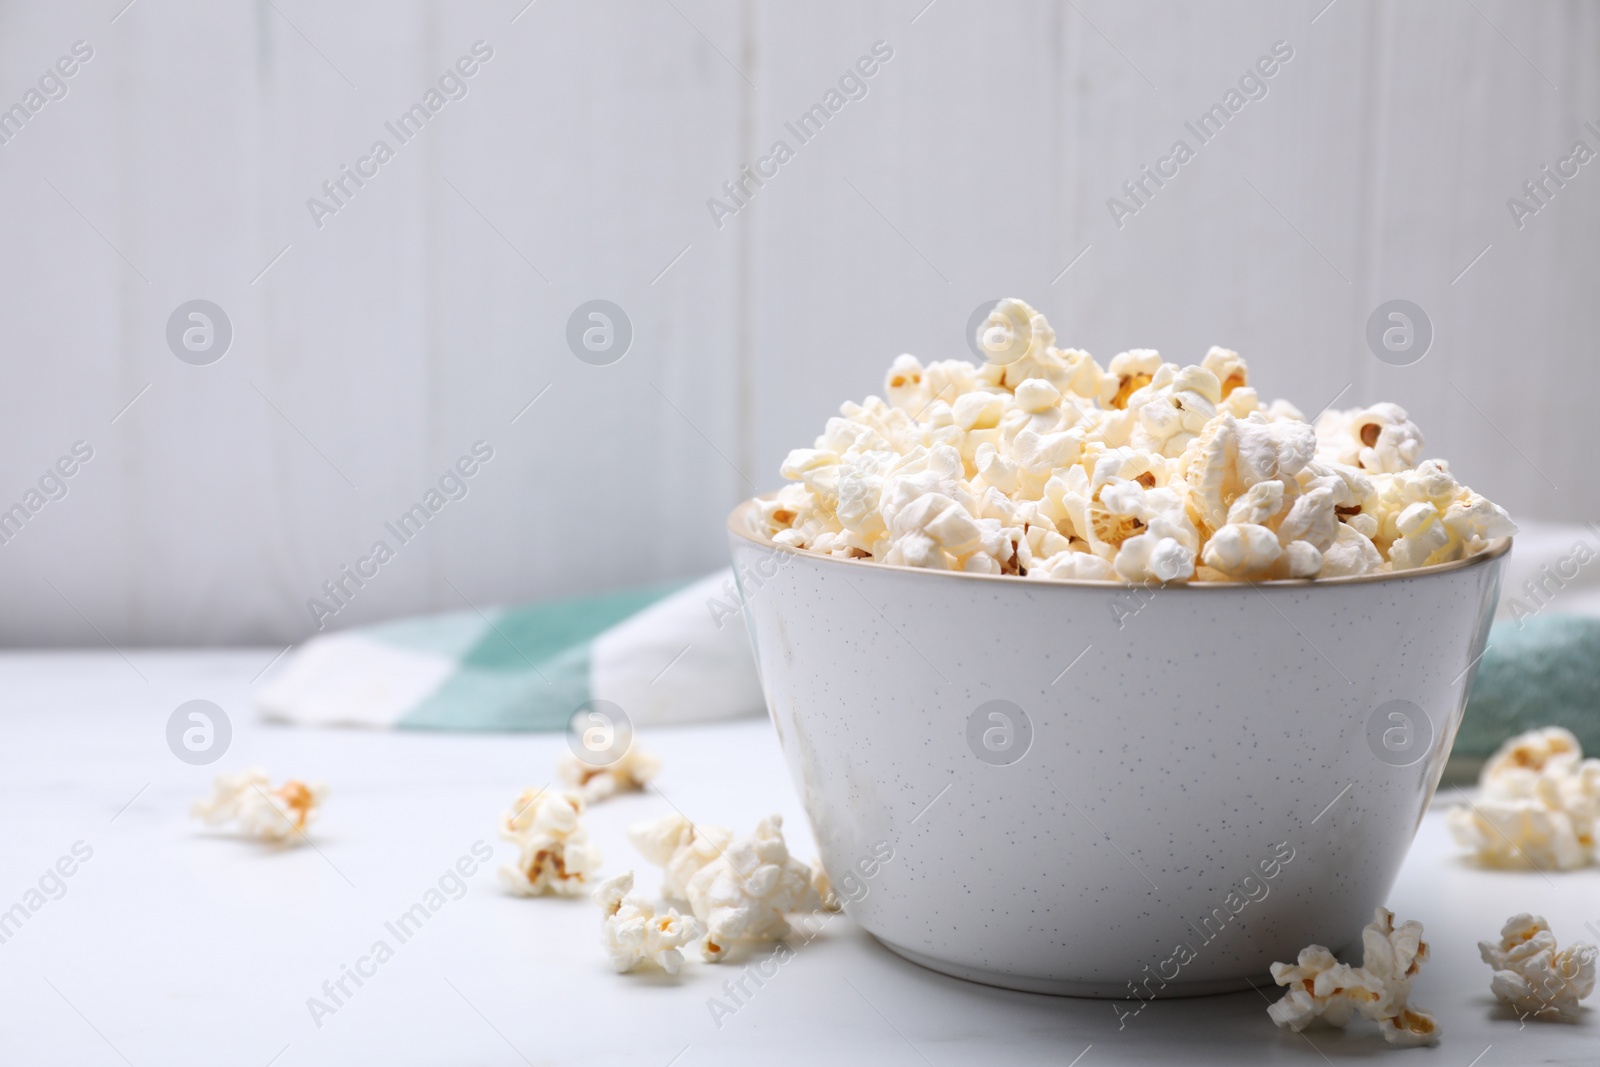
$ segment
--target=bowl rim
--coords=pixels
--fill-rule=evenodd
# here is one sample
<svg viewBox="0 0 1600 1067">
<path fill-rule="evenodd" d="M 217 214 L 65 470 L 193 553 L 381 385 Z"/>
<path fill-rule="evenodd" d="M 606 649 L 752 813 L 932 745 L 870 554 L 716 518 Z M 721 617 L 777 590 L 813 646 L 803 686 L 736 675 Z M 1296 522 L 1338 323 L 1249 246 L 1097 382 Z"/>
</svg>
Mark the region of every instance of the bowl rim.
<svg viewBox="0 0 1600 1067">
<path fill-rule="evenodd" d="M 1073 587 L 1100 590 L 1126 590 L 1139 588 L 1185 589 L 1194 591 L 1251 588 L 1335 587 L 1355 584 L 1414 580 L 1482 564 L 1502 557 L 1511 551 L 1513 536 L 1490 539 L 1486 548 L 1472 556 L 1457 560 L 1396 572 L 1326 578 L 1212 581 L 1127 582 L 1110 580 L 1062 579 L 1021 580 L 1024 588 Z M 729 514 L 726 525 L 730 534 L 761 547 L 832 565 L 933 576 L 943 579 L 961 579 L 1018 584 L 1018 576 L 936 570 L 839 557 L 779 544 L 756 531 L 750 517 L 759 501 L 776 496 L 775 491 L 741 501 Z"/>
</svg>

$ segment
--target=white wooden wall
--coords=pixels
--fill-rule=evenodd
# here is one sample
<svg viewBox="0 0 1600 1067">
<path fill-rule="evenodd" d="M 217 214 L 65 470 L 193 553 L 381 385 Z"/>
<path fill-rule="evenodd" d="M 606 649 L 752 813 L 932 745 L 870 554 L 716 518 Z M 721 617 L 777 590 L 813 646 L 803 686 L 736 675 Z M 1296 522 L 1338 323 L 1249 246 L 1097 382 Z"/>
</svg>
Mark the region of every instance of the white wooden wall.
<svg viewBox="0 0 1600 1067">
<path fill-rule="evenodd" d="M 753 0 L 345 0 L 11 0 L 0 4 L 0 106 L 8 107 L 80 38 L 95 55 L 0 153 L 0 509 L 16 501 L 79 439 L 95 456 L 0 552 L 0 641 L 13 645 L 289 642 L 313 630 L 306 604 L 480 438 L 496 456 L 332 625 L 694 575 L 724 560 L 723 515 L 752 490 L 772 488 L 785 449 L 810 439 L 840 400 L 877 390 L 892 355 L 963 356 L 965 320 L 982 299 L 1017 294 L 1047 311 L 1063 338 L 1102 357 L 1138 345 L 1193 359 L 1215 342 L 1243 351 L 1262 390 L 1304 407 L 1398 399 L 1464 479 L 1523 515 L 1577 519 L 1600 514 L 1600 484 L 1588 474 L 1599 334 L 1600 162 L 1588 165 L 1519 231 L 1505 201 L 1600 121 L 1600 10 L 1585 3 L 1335 0 L 1334 4 L 902 0 L 761 3 Z M 1116 227 L 1105 204 L 1280 39 L 1295 57 L 1145 208 Z M 494 59 L 321 230 L 304 205 L 481 38 Z M 719 229 L 705 201 L 756 158 L 880 39 L 894 50 L 868 87 Z M 1429 355 L 1408 368 L 1380 364 L 1363 340 L 1368 313 L 1396 296 L 1424 306 L 1437 333 Z M 633 348 L 608 368 L 582 364 L 564 344 L 568 313 L 593 297 L 616 301 L 633 319 Z M 171 310 L 194 297 L 220 303 L 236 331 L 227 357 L 205 368 L 179 362 L 163 338 Z"/>
</svg>

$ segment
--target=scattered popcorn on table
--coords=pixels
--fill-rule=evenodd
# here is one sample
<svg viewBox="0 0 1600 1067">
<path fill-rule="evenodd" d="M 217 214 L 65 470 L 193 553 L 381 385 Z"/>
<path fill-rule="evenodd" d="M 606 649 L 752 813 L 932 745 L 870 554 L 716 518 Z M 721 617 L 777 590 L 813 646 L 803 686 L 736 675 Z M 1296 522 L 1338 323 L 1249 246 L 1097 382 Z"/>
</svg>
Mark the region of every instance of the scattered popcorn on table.
<svg viewBox="0 0 1600 1067">
<path fill-rule="evenodd" d="M 638 791 L 659 772 L 660 762 L 656 756 L 633 743 L 620 758 L 608 765 L 598 765 L 587 763 L 571 752 L 565 753 L 558 761 L 557 770 L 563 784 L 589 804 L 597 803 L 618 793 Z"/>
<path fill-rule="evenodd" d="M 1479 941 L 1481 957 L 1494 969 L 1490 990 L 1501 1001 L 1516 1009 L 1521 1017 L 1530 1016 L 1570 1021 L 1581 1015 L 1580 1001 L 1593 993 L 1596 977 L 1597 947 L 1582 941 L 1558 951 L 1556 940 L 1544 918 L 1524 913 L 1511 917 L 1502 929 L 1500 942 Z"/>
<path fill-rule="evenodd" d="M 1269 1015 L 1279 1027 L 1300 1031 L 1317 1019 L 1340 1028 L 1349 1022 L 1354 1012 L 1377 1022 L 1384 1039 L 1391 1044 L 1410 1046 L 1437 1044 L 1440 1032 L 1436 1018 L 1408 1005 L 1411 981 L 1429 955 L 1427 943 L 1421 940 L 1422 925 L 1414 920 L 1395 928 L 1392 912 L 1378 907 L 1374 921 L 1363 929 L 1363 965 L 1358 968 L 1339 963 L 1328 949 L 1317 944 L 1302 950 L 1296 964 L 1272 963 L 1271 972 L 1278 985 L 1291 987 L 1282 999 L 1269 1007 Z"/>
<path fill-rule="evenodd" d="M 603 862 L 599 850 L 589 842 L 587 832 L 579 820 L 584 808 L 583 800 L 573 794 L 530 789 L 523 792 L 502 821 L 501 837 L 518 845 L 519 855 L 515 866 L 501 866 L 501 881 L 514 894 L 530 896 L 551 893 L 570 896 L 582 893 Z"/>
<path fill-rule="evenodd" d="M 243 834 L 278 843 L 295 843 L 300 839 L 328 792 L 326 785 L 310 785 L 291 778 L 276 788 L 270 788 L 268 773 L 257 768 L 240 773 L 224 773 L 216 776 L 210 796 L 193 804 L 191 813 L 213 827 L 234 821 Z"/>
<path fill-rule="evenodd" d="M 1600 829 L 1600 759 L 1584 758 L 1576 737 L 1564 728 L 1552 727 L 1527 732 L 1509 740 L 1489 759 L 1480 777 L 1480 795 L 1473 803 L 1450 810 L 1447 823 L 1458 843 L 1474 851 L 1478 860 L 1487 866 L 1566 870 L 1587 866 L 1597 860 L 1596 834 Z"/>
<path fill-rule="evenodd" d="M 686 897 L 696 917 L 706 928 L 703 952 L 708 961 L 721 960 L 736 940 L 781 940 L 791 932 L 784 913 L 821 910 L 825 904 L 812 882 L 813 868 L 791 857 L 782 835 L 782 816 L 773 815 L 761 821 L 751 837 L 737 840 L 693 875 L 686 888 Z"/>
<path fill-rule="evenodd" d="M 1516 528 L 1502 509 L 1456 482 L 1443 460 L 1421 460 L 1423 437 L 1402 407 L 1391 403 L 1321 414 L 1314 426 L 1283 400 L 1263 405 L 1237 352 L 1213 347 L 1198 366 L 1179 367 L 1151 349 L 1118 353 L 1103 371 L 1085 351 L 1055 348 L 1055 334 L 1043 315 L 1019 300 L 1001 300 L 978 329 L 978 340 L 1004 364 L 895 358 L 885 380 L 885 396 L 845 403 L 811 447 L 791 451 L 780 471 L 792 483 L 758 506 L 760 529 L 777 544 L 848 558 L 925 568 L 1034 578 L 1144 582 L 1346 577 L 1403 570 L 1467 558 Z"/>
<path fill-rule="evenodd" d="M 685 961 L 681 948 L 699 939 L 703 932 L 698 921 L 693 916 L 681 916 L 674 908 L 658 914 L 652 904 L 629 895 L 633 887 L 633 875 L 631 871 L 600 883 L 592 897 L 603 910 L 601 940 L 618 974 L 628 972 L 647 962 L 655 963 L 670 975 L 676 975 Z"/>
<path fill-rule="evenodd" d="M 692 823 L 681 815 L 674 813 L 649 822 L 635 823 L 628 828 L 628 838 L 647 862 L 662 869 L 661 895 L 669 900 L 687 900 L 689 896 L 689 882 L 705 865 L 718 858 L 733 841 L 733 831 L 726 827 Z"/>
</svg>

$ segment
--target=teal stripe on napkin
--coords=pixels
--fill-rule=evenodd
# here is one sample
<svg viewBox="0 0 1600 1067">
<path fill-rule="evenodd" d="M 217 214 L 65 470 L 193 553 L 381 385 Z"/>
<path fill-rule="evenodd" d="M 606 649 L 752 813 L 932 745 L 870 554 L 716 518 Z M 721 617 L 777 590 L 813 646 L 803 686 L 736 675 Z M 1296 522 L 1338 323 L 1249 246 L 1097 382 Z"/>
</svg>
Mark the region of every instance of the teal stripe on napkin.
<svg viewBox="0 0 1600 1067">
<path fill-rule="evenodd" d="M 594 637 L 684 585 L 676 584 L 490 611 L 485 618 L 474 613 L 473 640 L 447 653 L 460 658 L 455 673 L 394 725 L 407 729 L 506 731 L 552 730 L 564 728 L 576 708 L 590 698 L 589 643 Z M 410 628 L 398 642 L 415 647 L 429 640 L 428 627 L 463 617 L 454 615 L 390 624 Z M 467 634 L 452 627 L 438 638 L 448 645 L 460 642 Z M 427 648 L 445 655 L 444 648 Z"/>
</svg>

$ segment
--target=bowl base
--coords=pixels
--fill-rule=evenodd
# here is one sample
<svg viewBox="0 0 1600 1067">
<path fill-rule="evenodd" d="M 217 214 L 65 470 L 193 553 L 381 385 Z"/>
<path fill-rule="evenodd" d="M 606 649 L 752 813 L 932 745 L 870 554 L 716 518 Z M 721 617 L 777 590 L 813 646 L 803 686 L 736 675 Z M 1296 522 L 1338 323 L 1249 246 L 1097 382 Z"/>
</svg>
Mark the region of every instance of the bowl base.
<svg viewBox="0 0 1600 1067">
<path fill-rule="evenodd" d="M 1133 999 L 1127 984 L 1117 985 L 1054 979 L 1015 974 L 958 964 L 934 958 L 896 944 L 874 934 L 879 943 L 901 957 L 936 972 L 981 984 L 1018 991 L 1059 996 L 1115 1000 Z M 1248 976 L 1191 982 L 1170 982 L 1160 992 L 1161 999 L 1223 994 L 1250 989 L 1276 989 L 1276 984 L 1268 973 L 1252 977 Z"/>
</svg>

